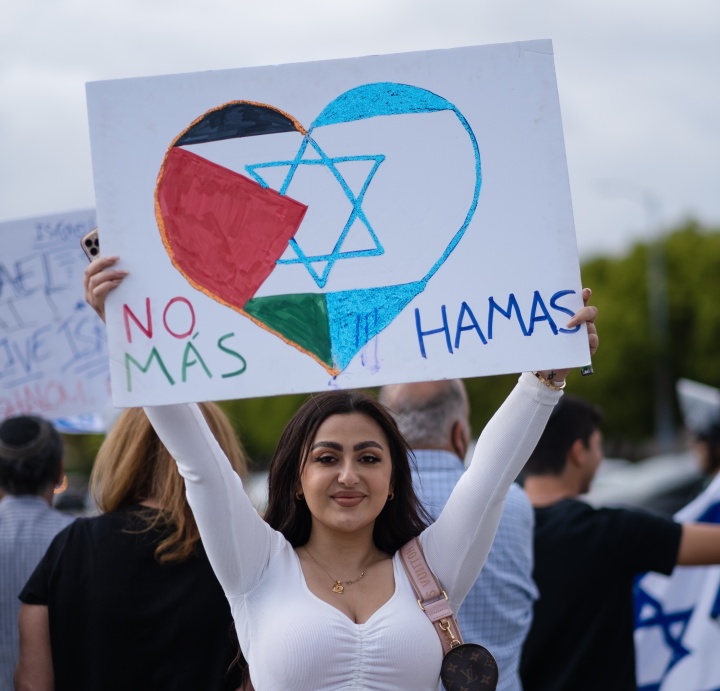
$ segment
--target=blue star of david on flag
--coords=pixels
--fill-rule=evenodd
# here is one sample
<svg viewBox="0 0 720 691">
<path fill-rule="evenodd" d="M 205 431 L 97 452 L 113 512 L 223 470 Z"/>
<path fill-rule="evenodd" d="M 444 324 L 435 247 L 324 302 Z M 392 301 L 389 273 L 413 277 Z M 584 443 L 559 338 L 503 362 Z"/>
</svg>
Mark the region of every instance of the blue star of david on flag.
<svg viewBox="0 0 720 691">
<path fill-rule="evenodd" d="M 677 611 L 665 611 L 662 602 L 653 597 L 640 586 L 640 579 L 637 579 L 635 587 L 635 630 L 658 627 L 661 633 L 662 639 L 671 654 L 662 674 L 661 679 L 665 677 L 676 664 L 692 652 L 683 643 L 683 638 L 695 608 L 691 608 Z M 659 691 L 661 683 L 652 684 L 643 686 L 641 691 Z"/>
<path fill-rule="evenodd" d="M 319 166 L 326 167 L 337 181 L 351 205 L 351 212 L 330 253 L 312 255 L 305 252 L 295 238 L 291 239 L 289 245 L 294 251 L 297 257 L 277 260 L 277 264 L 303 264 L 320 289 L 326 285 L 330 273 L 337 261 L 350 258 L 378 256 L 384 254 L 384 250 L 362 207 L 364 196 L 379 166 L 385 159 L 384 155 L 368 155 L 329 157 L 323 150 L 310 136 L 306 134 L 294 159 L 251 164 L 245 166 L 249 175 L 265 188 L 269 187 L 268 182 L 257 172 L 259 169 L 287 167 L 288 172 L 279 190 L 281 195 L 286 193 L 296 173 L 301 166 Z M 355 194 L 340 171 L 339 165 L 360 161 L 372 161 L 373 164 L 359 192 Z M 366 228 L 372 246 L 364 250 L 342 251 L 343 244 L 351 228 L 357 221 Z M 309 144 L 318 157 L 305 158 Z M 320 274 L 312 264 L 325 262 L 324 268 Z"/>
<path fill-rule="evenodd" d="M 635 639 L 638 691 L 720 691 L 720 604 L 720 571 L 717 566 L 697 567 L 677 567 L 669 577 L 651 573 L 639 577 L 635 586 Z M 719 475 L 703 493 L 674 517 L 679 522 L 720 523 L 720 479 Z"/>
</svg>

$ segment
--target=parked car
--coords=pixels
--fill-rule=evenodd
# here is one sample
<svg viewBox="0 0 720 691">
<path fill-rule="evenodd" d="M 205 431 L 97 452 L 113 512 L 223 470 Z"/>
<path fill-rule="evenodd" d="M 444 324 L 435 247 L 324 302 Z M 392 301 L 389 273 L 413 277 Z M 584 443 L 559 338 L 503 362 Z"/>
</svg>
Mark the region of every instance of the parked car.
<svg viewBox="0 0 720 691">
<path fill-rule="evenodd" d="M 590 503 L 596 506 L 614 506 L 623 505 L 647 508 L 671 515 L 688 503 L 696 496 L 705 484 L 706 480 L 700 471 L 696 456 L 690 451 L 684 453 L 659 455 L 634 463 L 619 459 L 606 459 L 601 466 L 590 491 L 584 498 Z"/>
</svg>

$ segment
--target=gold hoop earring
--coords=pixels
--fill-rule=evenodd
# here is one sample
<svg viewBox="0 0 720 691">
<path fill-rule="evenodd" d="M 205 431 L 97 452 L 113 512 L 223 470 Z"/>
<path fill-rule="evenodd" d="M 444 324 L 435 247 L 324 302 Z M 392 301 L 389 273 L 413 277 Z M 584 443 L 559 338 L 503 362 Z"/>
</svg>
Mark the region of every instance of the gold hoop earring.
<svg viewBox="0 0 720 691">
<path fill-rule="evenodd" d="M 53 494 L 57 495 L 62 493 L 66 491 L 68 487 L 68 480 L 67 475 L 64 474 L 62 479 L 59 485 L 56 485 L 53 491 Z"/>
<path fill-rule="evenodd" d="M 388 494 L 387 501 L 391 501 L 393 500 L 395 495 L 393 490 Z"/>
<path fill-rule="evenodd" d="M 300 491 L 299 490 L 295 492 L 295 497 L 297 501 L 302 501 L 304 498 L 304 494 Z"/>
</svg>

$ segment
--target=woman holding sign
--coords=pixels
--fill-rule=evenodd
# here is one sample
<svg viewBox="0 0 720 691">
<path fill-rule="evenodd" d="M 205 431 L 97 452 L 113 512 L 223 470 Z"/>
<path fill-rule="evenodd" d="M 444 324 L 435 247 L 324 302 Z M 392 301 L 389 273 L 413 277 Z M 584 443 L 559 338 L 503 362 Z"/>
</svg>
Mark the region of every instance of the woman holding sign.
<svg viewBox="0 0 720 691">
<path fill-rule="evenodd" d="M 370 396 L 350 391 L 333 391 L 309 397 L 285 428 L 269 468 L 269 509 L 264 522 L 256 513 L 195 405 L 170 405 L 147 408 L 149 418 L 178 465 L 207 553 L 232 608 L 242 650 L 256 691 L 334 691 L 338 689 L 437 691 L 443 654 L 438 635 L 421 609 L 399 555 L 400 547 L 418 535 L 428 564 L 443 586 L 454 612 L 476 579 L 491 545 L 507 491 L 534 447 L 563 388 L 567 369 L 535 375 L 526 373 L 482 433 L 471 464 L 436 522 L 429 527 L 412 488 L 408 448 L 389 413 Z M 85 274 L 86 301 L 103 317 L 105 297 L 126 275 L 113 268 L 117 257 L 94 260 Z M 594 325 L 597 309 L 587 305 L 591 291 L 585 290 L 584 305 L 567 325 L 587 324 L 591 353 L 596 351 L 598 340 Z"/>
</svg>

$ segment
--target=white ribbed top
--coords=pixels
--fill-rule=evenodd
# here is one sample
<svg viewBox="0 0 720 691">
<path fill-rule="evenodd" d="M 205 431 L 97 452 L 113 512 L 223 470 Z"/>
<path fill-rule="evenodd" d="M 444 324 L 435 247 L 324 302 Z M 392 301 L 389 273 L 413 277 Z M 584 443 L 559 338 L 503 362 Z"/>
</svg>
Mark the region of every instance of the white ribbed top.
<svg viewBox="0 0 720 691">
<path fill-rule="evenodd" d="M 360 690 L 387 691 L 434 691 L 438 689 L 442 652 L 438 636 L 419 606 L 397 554 L 394 559 L 395 594 L 363 624 L 358 624 L 308 590 L 296 553 L 281 534 L 271 529 L 257 514 L 196 405 L 172 405 L 146 409 L 157 432 L 178 463 L 207 554 L 231 605 L 240 643 L 249 664 L 255 691 L 342 691 Z M 475 581 L 490 548 L 507 491 L 533 449 L 560 394 L 541 384 L 533 375 L 525 374 L 480 436 L 471 465 L 458 484 L 437 521 L 420 536 L 427 561 L 443 585 L 455 612 Z"/>
</svg>

